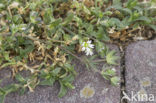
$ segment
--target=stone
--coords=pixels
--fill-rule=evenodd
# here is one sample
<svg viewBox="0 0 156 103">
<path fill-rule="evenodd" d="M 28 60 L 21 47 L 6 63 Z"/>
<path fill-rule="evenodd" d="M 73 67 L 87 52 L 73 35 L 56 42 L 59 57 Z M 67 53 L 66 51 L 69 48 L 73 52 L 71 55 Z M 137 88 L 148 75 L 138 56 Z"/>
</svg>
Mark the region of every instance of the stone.
<svg viewBox="0 0 156 103">
<path fill-rule="evenodd" d="M 53 87 L 45 86 L 37 86 L 35 90 L 35 92 L 27 92 L 23 95 L 22 96 L 17 93 L 17 92 L 9 94 L 6 98 L 5 101 L 5 103 L 120 103 L 120 85 L 118 86 L 113 86 L 98 73 L 96 73 L 87 69 L 84 64 L 80 63 L 80 62 L 75 60 L 73 63 L 74 65 L 75 63 L 75 68 L 78 74 L 75 79 L 74 83 L 75 89 L 71 90 L 69 90 L 67 94 L 64 97 L 60 98 L 57 97 L 59 90 L 59 84 L 56 82 Z M 117 70 L 117 74 L 120 78 L 120 60 L 118 60 L 118 66 L 115 66 L 116 72 Z M 117 46 L 111 45 L 109 45 L 111 49 L 115 49 L 117 51 L 117 55 L 120 56 L 119 50 Z M 3 77 L 1 74 L 3 74 L 3 71 L 0 71 L 0 76 L 2 79 Z M 100 68 L 101 66 L 99 65 L 98 67 Z M 100 63 L 103 64 L 105 63 Z"/>
<path fill-rule="evenodd" d="M 126 88 L 128 97 L 132 100 L 130 102 L 128 99 L 128 103 L 156 103 L 156 40 L 152 40 L 154 41 L 140 41 L 136 43 L 133 43 L 128 46 L 126 50 L 125 62 L 126 70 L 125 76 L 126 82 Z M 137 94 L 137 96 L 132 99 L 132 94 Z M 154 96 L 155 97 L 153 101 L 152 96 Z M 139 96 L 143 96 L 143 99 L 142 97 L 140 98 Z M 133 99 L 135 99 L 136 97 L 137 101 Z M 141 94 L 143 95 L 140 95 Z"/>
</svg>

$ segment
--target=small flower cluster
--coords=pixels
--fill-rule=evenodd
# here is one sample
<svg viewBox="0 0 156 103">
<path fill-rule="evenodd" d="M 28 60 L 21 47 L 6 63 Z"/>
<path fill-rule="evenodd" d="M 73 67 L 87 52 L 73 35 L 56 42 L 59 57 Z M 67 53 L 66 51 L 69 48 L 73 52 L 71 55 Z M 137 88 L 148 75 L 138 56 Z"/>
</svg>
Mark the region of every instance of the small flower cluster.
<svg viewBox="0 0 156 103">
<path fill-rule="evenodd" d="M 85 52 L 87 56 L 89 55 L 93 55 L 93 50 L 91 50 L 95 47 L 93 46 L 95 45 L 91 44 L 91 40 L 86 41 L 88 42 L 83 42 L 81 46 L 82 46 L 82 51 L 86 51 Z"/>
<path fill-rule="evenodd" d="M 114 68 L 111 69 L 115 72 L 116 72 L 116 69 Z"/>
<path fill-rule="evenodd" d="M 115 32 L 115 27 L 113 27 L 109 29 L 108 33 L 112 34 L 113 33 Z"/>
</svg>

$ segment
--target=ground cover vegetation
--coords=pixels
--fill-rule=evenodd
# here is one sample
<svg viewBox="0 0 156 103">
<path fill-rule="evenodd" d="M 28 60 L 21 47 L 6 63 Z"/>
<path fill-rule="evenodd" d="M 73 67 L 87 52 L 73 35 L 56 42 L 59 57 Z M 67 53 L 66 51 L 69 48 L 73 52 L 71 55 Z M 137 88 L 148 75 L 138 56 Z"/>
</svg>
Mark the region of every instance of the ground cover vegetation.
<svg viewBox="0 0 156 103">
<path fill-rule="evenodd" d="M 151 37 L 146 33 L 137 33 L 140 32 L 144 32 L 145 29 L 153 33 L 156 31 L 156 27 L 154 22 L 156 21 L 155 15 L 156 13 L 156 0 L 147 1 L 129 0 L 125 2 L 118 0 L 48 0 L 1 0 L 0 3 L 0 70 L 4 69 L 9 67 L 12 71 L 12 77 L 15 79 L 16 83 L 11 84 L 4 87 L 0 87 L 0 103 L 3 103 L 5 98 L 9 93 L 13 92 L 18 91 L 22 94 L 24 94 L 28 88 L 32 93 L 37 85 L 47 85 L 52 86 L 55 82 L 59 82 L 60 86 L 60 92 L 58 93 L 58 97 L 62 97 L 66 94 L 68 89 L 73 89 L 75 88 L 73 84 L 74 78 L 77 74 L 72 63 L 73 59 L 75 59 L 86 65 L 87 69 L 97 72 L 107 80 L 113 85 L 119 85 L 119 78 L 116 74 L 116 70 L 114 66 L 119 64 L 115 62 L 120 58 L 115 54 L 115 51 L 108 48 L 106 44 L 116 42 L 118 41 L 125 42 L 131 39 L 145 39 Z M 101 62 L 106 62 L 102 69 L 96 68 L 96 65 Z M 30 76 L 24 77 L 21 72 L 24 71 L 30 72 Z M 81 57 L 78 55 L 81 54 Z"/>
</svg>

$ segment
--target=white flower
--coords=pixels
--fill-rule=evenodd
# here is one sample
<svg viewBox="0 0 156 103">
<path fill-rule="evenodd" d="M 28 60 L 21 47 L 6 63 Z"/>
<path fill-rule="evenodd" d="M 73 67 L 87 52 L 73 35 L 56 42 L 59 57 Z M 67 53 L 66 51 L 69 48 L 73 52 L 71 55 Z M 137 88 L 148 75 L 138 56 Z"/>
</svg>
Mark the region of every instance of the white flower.
<svg viewBox="0 0 156 103">
<path fill-rule="evenodd" d="M 103 48 L 100 48 L 99 52 L 102 52 L 103 49 L 104 51 L 105 47 L 101 47 Z"/>
<path fill-rule="evenodd" d="M 17 2 L 13 2 L 10 6 L 10 8 L 17 8 L 19 5 L 19 3 Z"/>
<path fill-rule="evenodd" d="M 101 23 L 99 24 L 107 24 L 108 22 L 108 20 L 104 20 L 99 22 Z"/>
<path fill-rule="evenodd" d="M 87 48 L 86 55 L 88 56 L 89 55 L 93 55 L 93 54 L 92 50 Z"/>
<path fill-rule="evenodd" d="M 124 27 L 127 29 L 130 27 L 128 26 Z"/>
<path fill-rule="evenodd" d="M 21 30 L 26 30 L 26 27 L 22 27 Z"/>
<path fill-rule="evenodd" d="M 86 51 L 85 52 L 87 56 L 89 55 L 93 55 L 93 51 L 91 50 L 95 47 L 93 46 L 95 45 L 91 44 L 91 40 L 86 41 L 88 42 L 83 42 L 81 46 L 82 46 L 82 51 Z"/>
<path fill-rule="evenodd" d="M 111 69 L 116 72 L 116 69 L 114 68 Z"/>
<path fill-rule="evenodd" d="M 155 9 L 156 7 L 156 3 L 154 6 L 154 4 L 149 8 L 151 9 Z"/>
<path fill-rule="evenodd" d="M 114 27 L 110 29 L 109 30 L 108 32 L 111 34 L 114 33 L 115 28 Z"/>
<path fill-rule="evenodd" d="M 147 2 L 149 1 L 145 0 L 141 3 L 145 3 L 143 4 L 149 3 Z"/>
</svg>

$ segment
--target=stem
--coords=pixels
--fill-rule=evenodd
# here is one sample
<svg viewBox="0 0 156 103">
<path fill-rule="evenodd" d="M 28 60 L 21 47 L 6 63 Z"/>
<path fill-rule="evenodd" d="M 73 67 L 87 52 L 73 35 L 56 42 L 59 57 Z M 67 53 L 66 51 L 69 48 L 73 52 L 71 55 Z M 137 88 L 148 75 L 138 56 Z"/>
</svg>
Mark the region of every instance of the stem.
<svg viewBox="0 0 156 103">
<path fill-rule="evenodd" d="M 15 37 L 20 36 L 28 38 L 34 41 L 38 41 L 45 42 L 45 40 L 42 40 L 29 36 L 30 35 L 20 34 L 19 33 L 14 35 Z M 65 43 L 64 41 L 55 40 L 51 39 L 48 39 L 52 42 Z M 7 36 L 11 36 L 11 33 L 8 33 L 4 34 L 0 34 L 0 36 L 5 36 L 3 37 Z"/>
<path fill-rule="evenodd" d="M 75 35 L 77 34 L 73 32 L 67 28 L 63 27 L 64 30 L 73 35 Z M 83 35 L 85 35 L 92 39 L 92 40 L 97 41 L 98 41 L 98 40 L 84 33 Z M 108 41 L 101 40 L 101 42 L 108 43 L 112 43 L 110 41 L 106 42 Z"/>
<path fill-rule="evenodd" d="M 96 60 L 92 61 L 97 63 L 100 62 L 106 62 L 106 60 L 104 59 L 97 59 L 99 60 Z"/>
<path fill-rule="evenodd" d="M 73 32 L 67 28 L 63 27 L 62 27 L 65 31 L 73 35 L 75 35 L 77 34 Z"/>
<path fill-rule="evenodd" d="M 84 61 L 79 57 L 68 50 L 64 48 L 61 46 L 59 46 L 59 48 L 65 51 L 69 54 L 70 54 L 76 58 L 77 59 L 81 61 L 82 62 Z"/>
<path fill-rule="evenodd" d="M 34 41 L 40 41 L 40 42 L 48 44 L 49 43 L 43 40 L 38 39 L 24 34 L 15 34 L 15 36 L 21 36 L 26 37 Z M 79 57 L 74 54 L 68 50 L 61 46 L 58 46 L 59 48 L 65 51 L 69 54 L 73 56 L 77 59 L 81 61 L 82 62 L 84 61 Z M 6 34 L 0 34 L 0 35 L 4 36 L 8 36 L 12 34 L 8 33 Z M 53 40 L 49 40 L 52 42 L 59 42 L 61 41 Z M 56 46 L 58 45 L 52 44 L 50 45 Z"/>
<path fill-rule="evenodd" d="M 9 14 L 11 17 L 12 19 L 12 14 L 9 6 L 8 8 Z"/>
</svg>

